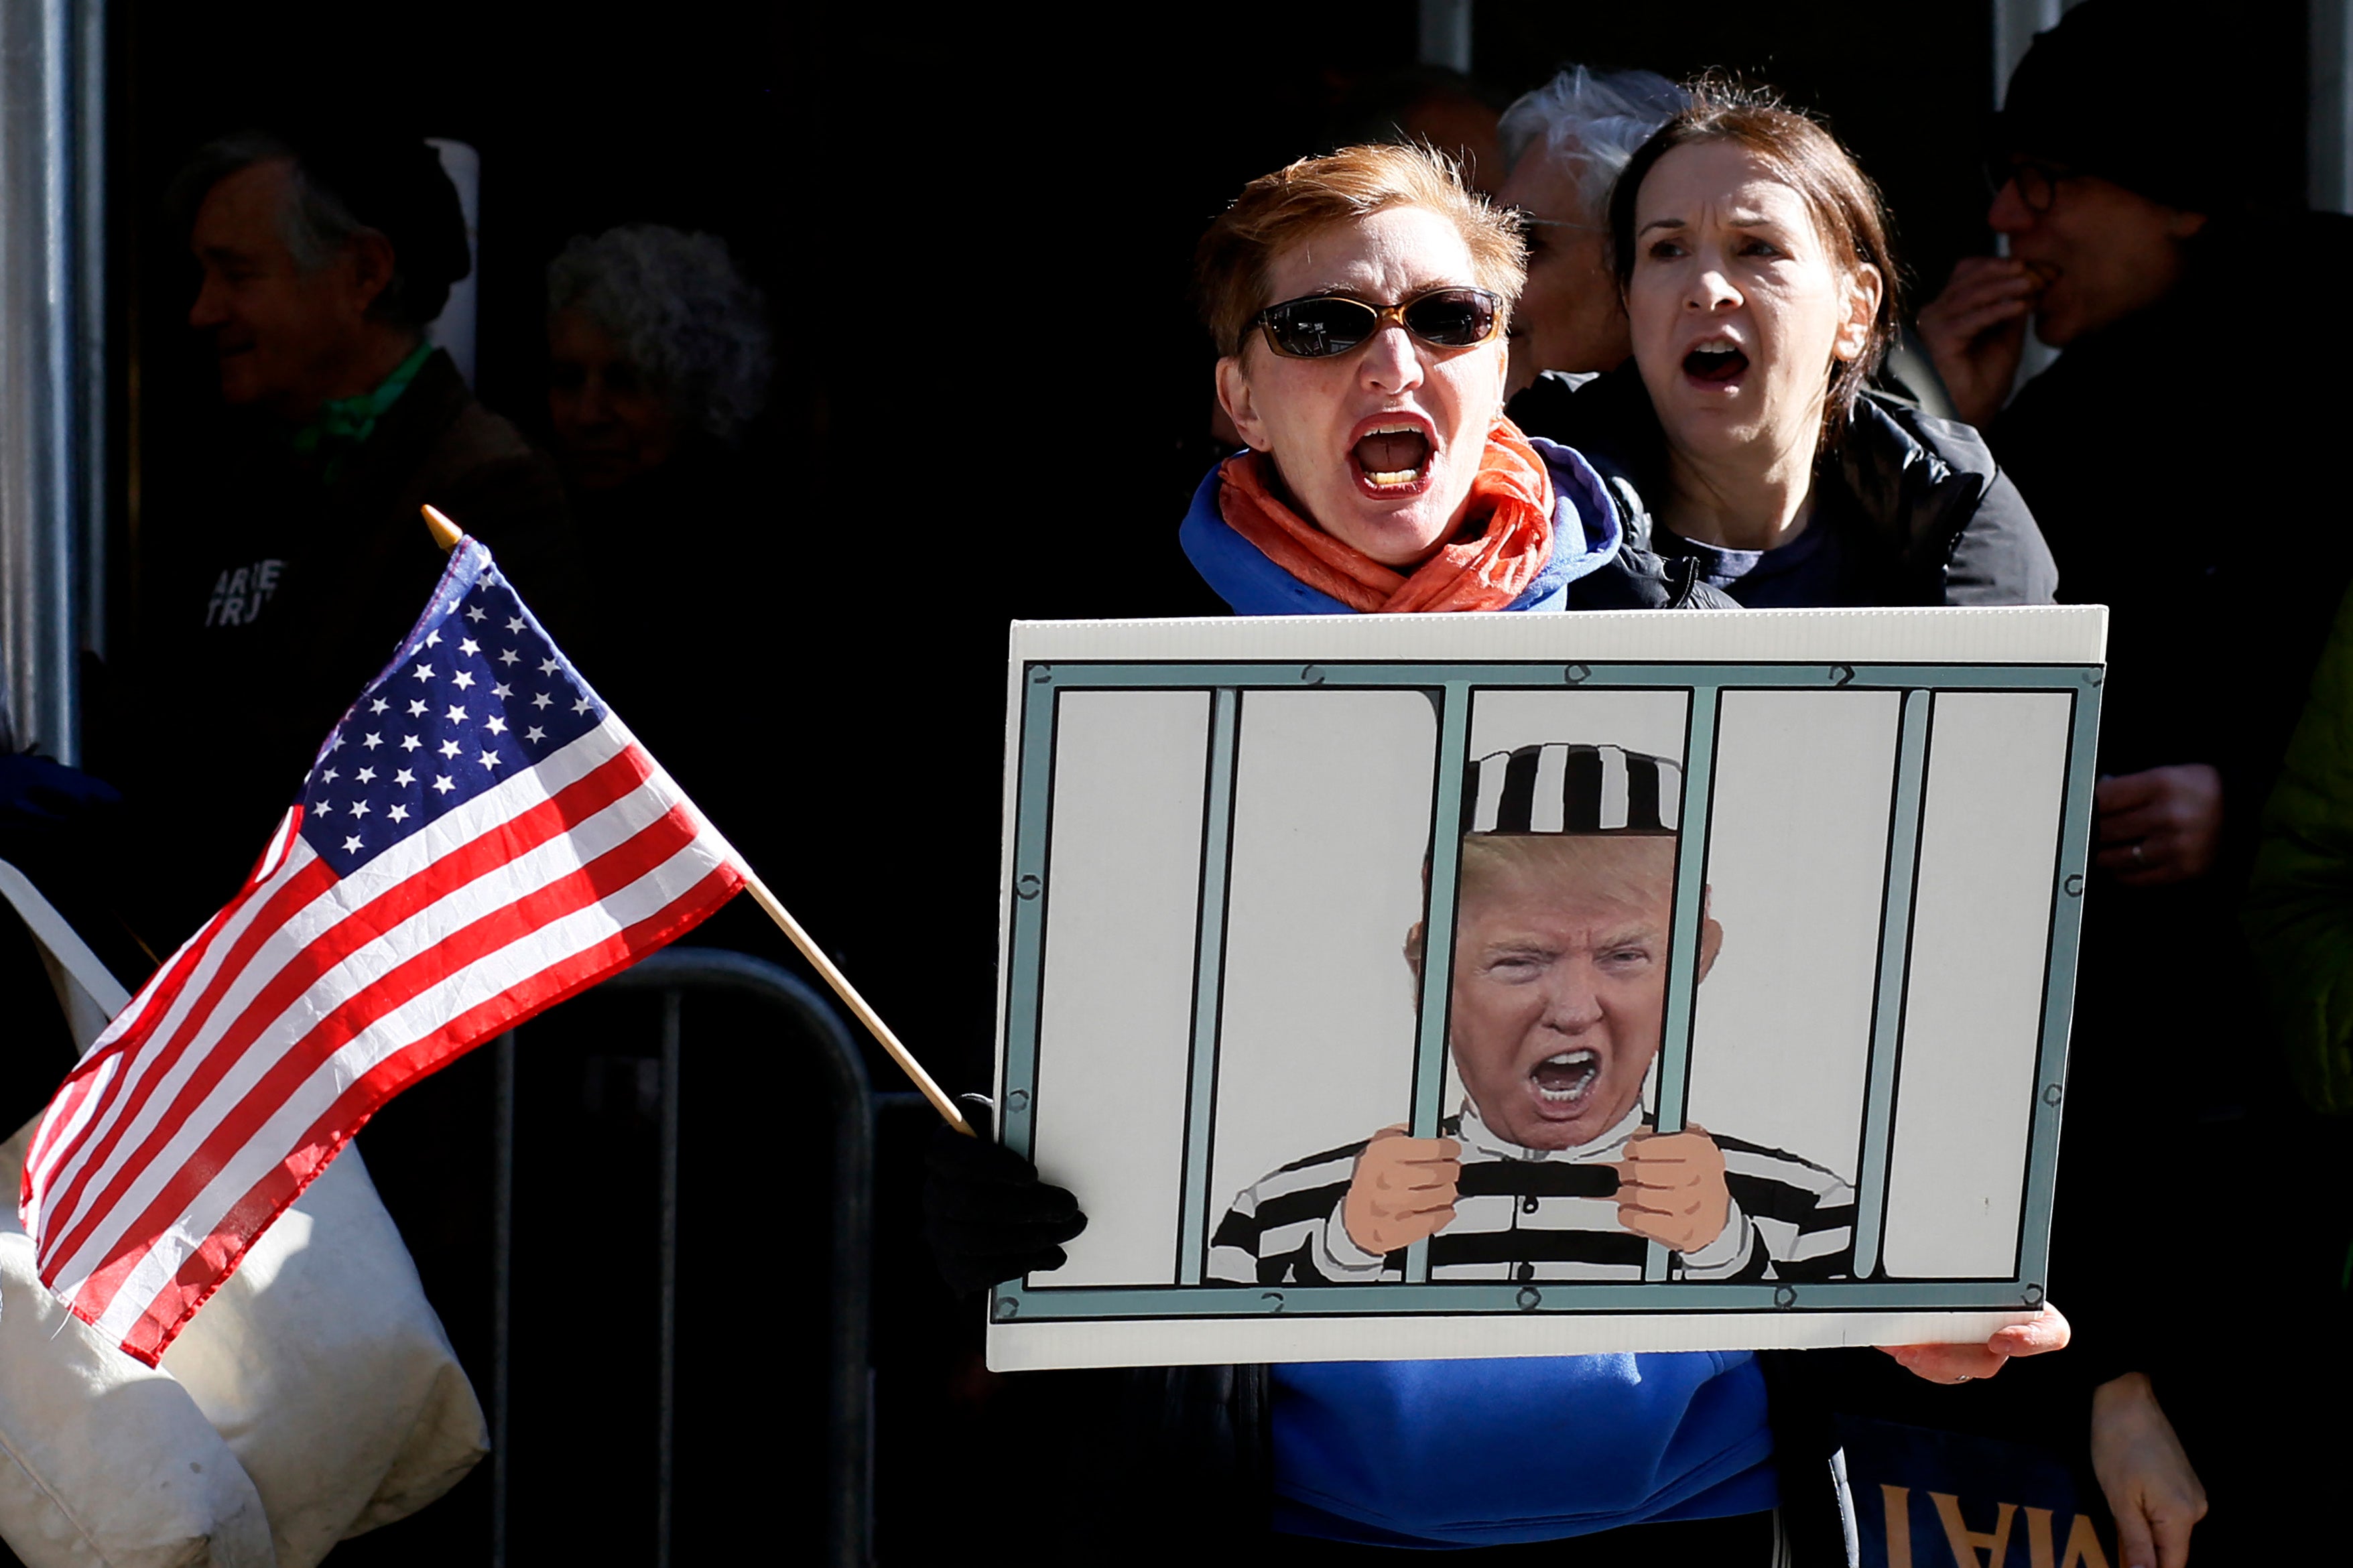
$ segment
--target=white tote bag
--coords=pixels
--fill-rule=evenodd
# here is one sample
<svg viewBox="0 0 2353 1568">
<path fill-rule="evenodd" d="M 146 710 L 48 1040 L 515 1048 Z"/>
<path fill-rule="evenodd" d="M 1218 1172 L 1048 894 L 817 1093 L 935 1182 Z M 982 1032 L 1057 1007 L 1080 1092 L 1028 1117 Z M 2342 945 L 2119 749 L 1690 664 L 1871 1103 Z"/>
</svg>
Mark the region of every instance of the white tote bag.
<svg viewBox="0 0 2353 1568">
<path fill-rule="evenodd" d="M 311 1568 L 340 1540 L 406 1516 L 454 1486 L 489 1449 L 482 1414 L 355 1148 L 348 1148 L 251 1247 L 239 1268 L 185 1327 L 154 1371 L 134 1361 L 67 1312 L 40 1285 L 12 1201 L 0 1215 L 0 1534 L 32 1568 L 87 1564 Z M 69 1018 L 84 1047 L 128 996 L 16 868 L 0 862 L 0 889 L 40 942 Z M 15 1187 L 33 1124 L 0 1148 L 0 1177 Z"/>
</svg>

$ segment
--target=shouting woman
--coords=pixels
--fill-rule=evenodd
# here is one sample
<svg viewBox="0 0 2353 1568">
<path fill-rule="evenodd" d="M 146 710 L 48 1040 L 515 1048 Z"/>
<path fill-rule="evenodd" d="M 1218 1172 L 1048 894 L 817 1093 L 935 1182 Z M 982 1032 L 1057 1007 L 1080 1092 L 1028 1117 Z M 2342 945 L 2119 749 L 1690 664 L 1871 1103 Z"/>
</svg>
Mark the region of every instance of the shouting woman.
<svg viewBox="0 0 2353 1568">
<path fill-rule="evenodd" d="M 1462 189 L 1449 164 L 1411 148 L 1363 146 L 1293 164 L 1252 183 L 1203 238 L 1195 260 L 1198 301 L 1218 347 L 1217 395 L 1249 449 L 1218 465 L 1199 489 L 1181 530 L 1183 548 L 1208 583 L 1240 614 L 1524 610 L 1732 604 L 1723 596 L 1665 580 L 1645 551 L 1629 547 L 1600 478 L 1575 450 L 1523 435 L 1504 414 L 1509 317 L 1525 280 L 1524 251 L 1514 220 Z"/>
<path fill-rule="evenodd" d="M 1768 100 L 1706 85 L 1633 156 L 1612 192 L 1609 216 L 1633 353 L 1629 364 L 1596 377 L 1543 376 L 1512 405 L 1523 426 L 1575 447 L 1606 477 L 1626 532 L 1749 607 L 2044 604 L 2053 599 L 2056 569 L 2033 519 L 1972 428 L 1931 417 L 1869 384 L 1895 333 L 1897 275 L 1877 190 L 1836 140 L 1811 120 Z"/>
</svg>

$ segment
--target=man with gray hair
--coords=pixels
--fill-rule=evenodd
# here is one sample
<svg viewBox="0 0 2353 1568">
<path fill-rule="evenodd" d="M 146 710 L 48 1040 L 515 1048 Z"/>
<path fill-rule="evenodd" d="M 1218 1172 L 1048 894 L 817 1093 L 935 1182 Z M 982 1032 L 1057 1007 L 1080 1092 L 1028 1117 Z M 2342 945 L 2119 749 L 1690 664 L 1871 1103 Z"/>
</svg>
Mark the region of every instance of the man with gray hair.
<svg viewBox="0 0 2353 1568">
<path fill-rule="evenodd" d="M 291 426 L 307 423 L 328 403 L 373 392 L 417 352 L 425 329 L 470 268 L 463 217 L 455 191 L 429 145 L 418 140 L 319 139 L 300 151 L 283 138 L 258 131 L 227 136 L 202 148 L 176 177 L 169 199 L 175 218 L 185 226 L 202 279 L 188 323 L 210 338 L 224 397 L 231 405 L 259 405 Z"/>
<path fill-rule="evenodd" d="M 481 407 L 426 330 L 470 265 L 464 215 L 436 153 L 421 137 L 350 133 L 290 137 L 248 131 L 204 146 L 174 181 L 168 205 L 199 274 L 187 320 L 214 365 L 221 402 L 198 399 L 175 422 L 174 453 L 153 474 L 141 633 L 140 720 L 124 732 L 124 771 L 135 802 L 144 765 L 164 768 L 173 813 L 213 826 L 157 863 L 185 866 L 187 885 L 154 920 L 161 934 L 191 929 L 243 872 L 241 842 L 267 830 L 324 732 L 405 631 L 444 566 L 417 514 L 429 501 L 491 545 L 504 568 L 560 627 L 577 614 L 577 554 L 554 469 L 507 422 Z M 231 748 L 238 765 L 207 770 L 193 801 L 180 744 Z M 188 692 L 240 693 L 230 710 L 198 720 Z"/>
<path fill-rule="evenodd" d="M 429 501 L 492 547 L 505 570 L 576 654 L 584 613 L 577 549 L 554 466 L 479 402 L 425 331 L 470 264 L 464 218 L 453 186 L 424 139 L 377 134 L 284 137 L 249 132 L 206 146 L 175 181 L 170 212 L 199 273 L 188 319 L 216 372 L 219 400 L 198 395 L 175 411 L 148 479 L 136 664 L 126 670 L 121 701 L 100 703 L 100 769 L 122 785 L 129 809 L 122 860 L 142 868 L 124 915 L 166 952 L 233 889 L 329 730 L 396 645 L 447 564 L 418 515 Z M 493 1084 L 463 1063 L 415 1088 L 372 1122 L 363 1139 L 375 1179 L 461 1360 L 480 1386 L 491 1371 L 488 1178 Z M 445 1559 L 486 1530 L 462 1500 L 403 1528 L 409 1561 Z M 350 767 L 400 767 L 401 734 L 387 721 L 383 748 Z"/>
<path fill-rule="evenodd" d="M 1609 189 L 1636 150 L 1688 102 L 1688 94 L 1661 76 L 1645 70 L 1599 71 L 1573 65 L 1513 103 L 1503 115 L 1498 133 L 1507 171 L 1497 197 L 1522 214 L 1528 247 L 1526 284 L 1512 322 L 1509 391 L 1516 395 L 1545 371 L 1588 373 L 1615 369 L 1631 352 L 1613 264 L 1606 212 Z"/>
</svg>

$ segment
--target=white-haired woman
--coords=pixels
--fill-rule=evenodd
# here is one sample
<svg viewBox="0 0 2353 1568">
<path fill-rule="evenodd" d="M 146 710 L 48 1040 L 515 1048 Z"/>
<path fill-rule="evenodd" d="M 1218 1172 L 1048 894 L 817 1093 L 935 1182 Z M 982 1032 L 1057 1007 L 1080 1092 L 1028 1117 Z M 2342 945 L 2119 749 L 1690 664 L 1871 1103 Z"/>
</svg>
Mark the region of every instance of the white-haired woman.
<svg viewBox="0 0 2353 1568">
<path fill-rule="evenodd" d="M 769 331 L 762 295 L 743 278 L 720 238 L 652 225 L 630 225 L 573 239 L 547 268 L 548 404 L 558 455 L 576 493 L 593 495 L 646 479 L 683 458 L 691 462 L 733 447 L 765 404 L 770 368 Z"/>
<path fill-rule="evenodd" d="M 787 581 L 792 564 L 773 489 L 762 481 L 760 444 L 746 436 L 765 404 L 771 363 L 765 304 L 716 236 L 635 224 L 572 240 L 547 266 L 548 409 L 554 447 L 567 483 L 599 626 L 613 626 L 647 603 L 646 544 L 649 537 L 686 547 L 731 583 Z M 599 686 L 669 768 L 718 819 L 733 824 L 739 847 L 758 860 L 763 823 L 790 819 L 737 763 L 733 692 L 705 671 L 753 668 L 775 657 L 767 626 L 757 616 L 713 616 L 699 621 L 692 639 L 638 637 L 597 667 Z M 722 940 L 757 948 L 766 936 L 748 923 Z"/>
</svg>

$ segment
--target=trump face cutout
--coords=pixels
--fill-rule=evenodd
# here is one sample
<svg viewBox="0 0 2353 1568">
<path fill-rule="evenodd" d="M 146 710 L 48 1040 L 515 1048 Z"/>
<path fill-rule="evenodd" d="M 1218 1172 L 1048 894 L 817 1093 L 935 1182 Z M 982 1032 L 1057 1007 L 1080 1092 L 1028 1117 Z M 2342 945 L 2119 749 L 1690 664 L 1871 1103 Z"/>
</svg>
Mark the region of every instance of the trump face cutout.
<svg viewBox="0 0 2353 1568">
<path fill-rule="evenodd" d="M 1616 1125 L 1635 1103 L 1661 1044 L 1676 841 L 1666 836 L 1595 837 L 1546 835 L 1524 837 L 1476 836 L 1465 838 L 1453 967 L 1451 1047 L 1466 1091 L 1491 1129 L 1526 1149 L 1557 1150 L 1577 1147 Z M 1703 977 L 1721 943 L 1720 927 L 1704 918 L 1699 962 Z"/>
</svg>

